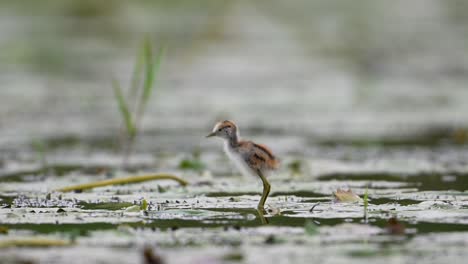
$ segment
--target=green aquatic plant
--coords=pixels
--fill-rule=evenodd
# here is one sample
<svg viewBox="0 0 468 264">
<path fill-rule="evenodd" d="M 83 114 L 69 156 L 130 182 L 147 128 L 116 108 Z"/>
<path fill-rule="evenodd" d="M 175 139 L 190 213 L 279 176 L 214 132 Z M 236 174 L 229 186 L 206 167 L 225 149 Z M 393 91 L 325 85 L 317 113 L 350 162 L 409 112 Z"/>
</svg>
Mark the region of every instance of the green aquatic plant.
<svg viewBox="0 0 468 264">
<path fill-rule="evenodd" d="M 31 144 L 32 147 L 36 153 L 37 157 L 41 164 L 42 170 L 45 171 L 47 170 L 48 166 L 47 158 L 46 157 L 47 147 L 45 143 L 39 140 L 33 140 Z"/>
<path fill-rule="evenodd" d="M 205 165 L 201 160 L 193 158 L 194 159 L 183 159 L 179 164 L 179 168 L 184 170 L 188 170 L 201 171 L 205 168 Z"/>
<path fill-rule="evenodd" d="M 32 237 L 30 238 L 23 238 L 4 240 L 0 241 L 0 248 L 17 247 L 49 247 L 68 246 L 73 244 L 69 241 L 56 239 L 40 238 Z"/>
<path fill-rule="evenodd" d="M 153 56 L 152 45 L 148 38 L 144 41 L 142 49 L 139 52 L 134 68 L 130 86 L 128 96 L 126 97 L 120 84 L 114 77 L 111 81 L 119 111 L 122 117 L 124 124 L 124 129 L 122 130 L 121 145 L 123 148 L 123 165 L 127 164 L 140 128 L 140 124 L 154 89 L 154 85 L 159 71 L 164 53 L 164 48 L 160 49 L 156 57 Z"/>
<path fill-rule="evenodd" d="M 368 188 L 366 185 L 366 192 L 365 190 L 363 201 L 364 199 L 364 220 L 367 224 L 368 220 Z"/>
<path fill-rule="evenodd" d="M 302 161 L 298 159 L 291 161 L 287 166 L 290 171 L 292 176 L 301 175 L 303 164 L 302 166 Z"/>
<path fill-rule="evenodd" d="M 185 158 L 179 162 L 179 168 L 183 170 L 191 170 L 199 172 L 203 171 L 206 167 L 205 163 L 201 160 L 201 152 L 199 149 L 195 149 L 192 153 L 192 157 L 190 158 Z"/>
<path fill-rule="evenodd" d="M 189 183 L 188 182 L 176 176 L 169 174 L 152 174 L 154 175 L 149 175 L 131 176 L 129 177 L 105 180 L 89 183 L 76 185 L 62 188 L 61 188 L 56 191 L 62 192 L 81 191 L 94 188 L 115 185 L 128 184 L 133 183 L 137 183 L 154 180 L 172 180 L 177 181 L 180 185 L 185 186 Z"/>
<path fill-rule="evenodd" d="M 132 139 L 135 137 L 136 131 L 136 130 L 132 116 L 132 115 L 128 106 L 125 98 L 123 95 L 120 85 L 117 80 L 113 79 L 112 82 L 116 99 L 118 104 L 119 110 L 121 114 L 124 121 L 127 135 L 128 139 Z"/>
<path fill-rule="evenodd" d="M 148 209 L 148 203 L 146 199 L 143 199 L 140 206 L 140 210 L 147 211 Z"/>
</svg>

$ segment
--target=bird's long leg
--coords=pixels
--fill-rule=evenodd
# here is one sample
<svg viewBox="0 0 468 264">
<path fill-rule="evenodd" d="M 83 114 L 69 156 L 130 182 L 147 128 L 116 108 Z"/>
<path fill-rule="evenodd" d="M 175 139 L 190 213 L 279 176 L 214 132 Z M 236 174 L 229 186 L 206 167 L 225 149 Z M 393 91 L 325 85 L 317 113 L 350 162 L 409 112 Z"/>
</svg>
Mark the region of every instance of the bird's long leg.
<svg viewBox="0 0 468 264">
<path fill-rule="evenodd" d="M 263 174 L 260 170 L 257 170 L 257 173 L 261 179 L 263 183 L 263 193 L 261 198 L 257 207 L 258 210 L 264 211 L 264 205 L 268 196 L 270 192 L 271 187 L 269 182 L 267 180 Z"/>
<path fill-rule="evenodd" d="M 257 210 L 258 214 L 261 224 L 269 224 L 268 220 L 267 219 L 266 217 L 265 219 L 265 214 L 264 210 L 261 210 L 257 209 L 256 212 Z"/>
</svg>

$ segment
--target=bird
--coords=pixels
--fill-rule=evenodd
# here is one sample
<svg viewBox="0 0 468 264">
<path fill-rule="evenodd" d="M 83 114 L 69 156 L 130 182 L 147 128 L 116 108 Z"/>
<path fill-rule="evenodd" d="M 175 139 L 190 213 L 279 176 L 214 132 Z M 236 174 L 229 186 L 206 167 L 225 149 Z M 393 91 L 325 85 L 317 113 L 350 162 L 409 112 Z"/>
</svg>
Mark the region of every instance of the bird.
<svg viewBox="0 0 468 264">
<path fill-rule="evenodd" d="M 244 176 L 258 176 L 262 180 L 263 186 L 263 191 L 262 196 L 258 204 L 257 209 L 262 212 L 265 212 L 264 206 L 271 189 L 271 186 L 266 177 L 270 172 L 279 168 L 280 162 L 268 147 L 264 145 L 255 143 L 251 141 L 245 141 L 240 139 L 239 129 L 233 121 L 226 120 L 216 123 L 211 133 L 205 137 L 218 137 L 224 140 L 224 150 L 227 155 Z"/>
</svg>

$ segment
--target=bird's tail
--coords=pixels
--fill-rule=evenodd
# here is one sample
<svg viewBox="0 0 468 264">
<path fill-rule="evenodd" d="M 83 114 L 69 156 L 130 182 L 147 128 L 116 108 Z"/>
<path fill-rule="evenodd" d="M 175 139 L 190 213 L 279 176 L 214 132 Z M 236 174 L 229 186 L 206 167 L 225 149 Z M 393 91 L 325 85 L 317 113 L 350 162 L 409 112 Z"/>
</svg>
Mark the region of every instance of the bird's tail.
<svg viewBox="0 0 468 264">
<path fill-rule="evenodd" d="M 272 159 L 269 165 L 270 165 L 272 169 L 278 169 L 280 167 L 280 163 L 279 159 L 275 158 L 276 159 Z"/>
</svg>

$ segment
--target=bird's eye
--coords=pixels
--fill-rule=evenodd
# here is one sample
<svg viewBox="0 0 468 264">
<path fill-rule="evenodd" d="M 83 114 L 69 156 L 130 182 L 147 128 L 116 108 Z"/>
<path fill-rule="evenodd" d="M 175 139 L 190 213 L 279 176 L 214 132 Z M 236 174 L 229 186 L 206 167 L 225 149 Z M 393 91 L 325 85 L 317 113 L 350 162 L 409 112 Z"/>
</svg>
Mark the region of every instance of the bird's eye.
<svg viewBox="0 0 468 264">
<path fill-rule="evenodd" d="M 223 129 L 218 129 L 218 133 L 219 132 Z"/>
</svg>

